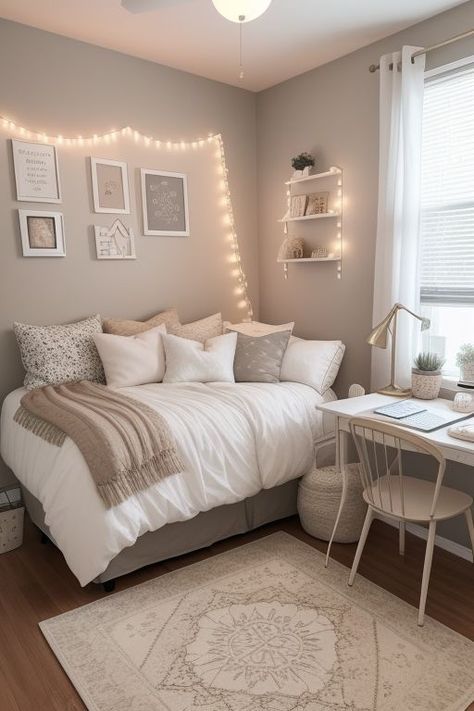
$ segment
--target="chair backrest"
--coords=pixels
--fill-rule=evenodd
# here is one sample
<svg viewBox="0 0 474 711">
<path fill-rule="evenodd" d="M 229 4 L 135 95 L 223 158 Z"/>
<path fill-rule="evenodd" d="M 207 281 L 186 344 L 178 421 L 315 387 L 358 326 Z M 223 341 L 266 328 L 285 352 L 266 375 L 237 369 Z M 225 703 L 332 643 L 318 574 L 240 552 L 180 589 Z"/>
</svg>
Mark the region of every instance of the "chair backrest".
<svg viewBox="0 0 474 711">
<path fill-rule="evenodd" d="M 417 452 L 429 456 L 437 462 L 438 468 L 433 498 L 430 511 L 430 517 L 434 515 L 445 471 L 446 461 L 442 451 L 429 441 L 399 426 L 390 423 L 380 422 L 368 417 L 357 417 L 350 420 L 350 429 L 356 445 L 360 461 L 360 472 L 362 483 L 371 504 L 376 508 L 388 514 L 398 513 L 394 508 L 395 500 L 399 501 L 402 515 L 404 516 L 406 504 L 404 482 L 407 476 L 403 468 L 402 451 Z"/>
</svg>

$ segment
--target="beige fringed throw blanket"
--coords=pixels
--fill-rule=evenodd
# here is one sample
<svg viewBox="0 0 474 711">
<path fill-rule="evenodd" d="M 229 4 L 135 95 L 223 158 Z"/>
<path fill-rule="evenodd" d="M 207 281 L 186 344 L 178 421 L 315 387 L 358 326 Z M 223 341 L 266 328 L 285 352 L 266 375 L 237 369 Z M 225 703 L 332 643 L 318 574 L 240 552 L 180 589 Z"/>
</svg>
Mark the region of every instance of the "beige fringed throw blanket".
<svg viewBox="0 0 474 711">
<path fill-rule="evenodd" d="M 24 395 L 14 418 L 17 423 L 54 445 L 61 446 L 67 435 L 73 440 L 83 455 L 101 497 L 108 508 L 117 505 L 129 497 L 147 488 L 169 475 L 182 471 L 184 466 L 177 452 L 175 441 L 164 418 L 147 406 L 103 385 L 84 381 L 77 383 L 43 387 L 31 391 Z"/>
</svg>

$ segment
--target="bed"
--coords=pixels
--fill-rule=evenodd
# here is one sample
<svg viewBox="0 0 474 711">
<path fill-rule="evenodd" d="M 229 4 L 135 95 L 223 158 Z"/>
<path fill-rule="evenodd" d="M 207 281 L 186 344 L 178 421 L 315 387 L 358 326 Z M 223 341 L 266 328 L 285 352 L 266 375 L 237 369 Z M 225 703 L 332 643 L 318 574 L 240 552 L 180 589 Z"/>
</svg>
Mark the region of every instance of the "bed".
<svg viewBox="0 0 474 711">
<path fill-rule="evenodd" d="M 25 389 L 17 389 L 5 398 L 1 418 L 1 455 L 22 484 L 26 506 L 33 521 L 61 550 L 69 567 L 83 586 L 93 581 L 103 583 L 142 566 L 203 547 L 223 538 L 240 533 L 295 513 L 297 481 L 311 466 L 315 443 L 329 441 L 334 431 L 334 422 L 315 409 L 317 405 L 337 398 L 330 388 L 323 396 L 309 386 L 292 382 L 275 383 L 154 384 L 123 388 L 122 392 L 146 404 L 162 414 L 168 422 L 186 466 L 183 472 L 169 477 L 111 509 L 105 508 L 97 492 L 82 455 L 69 437 L 61 447 L 55 447 L 18 425 L 13 418 Z"/>
</svg>

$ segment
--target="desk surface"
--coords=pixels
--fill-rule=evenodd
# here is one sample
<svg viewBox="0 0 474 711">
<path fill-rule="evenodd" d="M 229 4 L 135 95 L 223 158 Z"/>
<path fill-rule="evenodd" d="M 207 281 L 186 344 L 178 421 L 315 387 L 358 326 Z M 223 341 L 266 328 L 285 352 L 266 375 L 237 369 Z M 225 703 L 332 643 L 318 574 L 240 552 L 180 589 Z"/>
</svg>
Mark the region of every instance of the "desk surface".
<svg viewBox="0 0 474 711">
<path fill-rule="evenodd" d="M 375 393 L 359 397 L 318 404 L 317 409 L 340 418 L 339 428 L 349 431 L 349 421 L 352 417 L 361 416 L 370 416 L 377 420 L 383 421 L 402 426 L 402 422 L 373 413 L 375 408 L 395 402 L 400 402 L 400 398 Z M 447 459 L 469 465 L 474 467 L 474 442 L 468 442 L 448 436 L 446 427 L 430 432 L 422 432 L 408 427 L 404 429 L 438 445 Z M 452 402 L 448 400 L 439 398 L 431 401 L 416 401 L 426 405 L 426 409 L 435 412 L 440 411 L 444 412 L 451 411 Z"/>
</svg>

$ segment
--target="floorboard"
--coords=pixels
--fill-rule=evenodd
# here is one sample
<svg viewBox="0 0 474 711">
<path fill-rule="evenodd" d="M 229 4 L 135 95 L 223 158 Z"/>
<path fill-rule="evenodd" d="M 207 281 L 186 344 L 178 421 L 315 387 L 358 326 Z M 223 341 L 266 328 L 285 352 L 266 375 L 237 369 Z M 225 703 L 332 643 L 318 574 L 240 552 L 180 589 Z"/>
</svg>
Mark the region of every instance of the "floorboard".
<svg viewBox="0 0 474 711">
<path fill-rule="evenodd" d="M 22 548 L 0 555 L 0 711 L 84 711 L 85 707 L 40 632 L 37 622 L 104 597 L 101 587 L 91 584 L 82 589 L 68 568 L 60 552 L 51 544 L 43 545 L 37 528 L 27 519 L 25 526 L 25 540 Z M 399 556 L 397 530 L 379 521 L 374 521 L 360 565 L 360 574 L 412 605 L 417 607 L 424 552 L 424 542 L 407 533 L 405 557 Z M 474 641 L 474 565 L 436 547 L 426 613 Z M 263 527 L 256 531 L 217 543 L 209 548 L 142 569 L 119 579 L 116 587 L 118 591 L 281 530 L 288 532 L 324 553 L 327 544 L 306 535 L 295 517 Z M 333 557 L 346 566 L 351 565 L 356 545 L 334 544 Z M 467 710 L 474 711 L 474 702 Z"/>
</svg>

